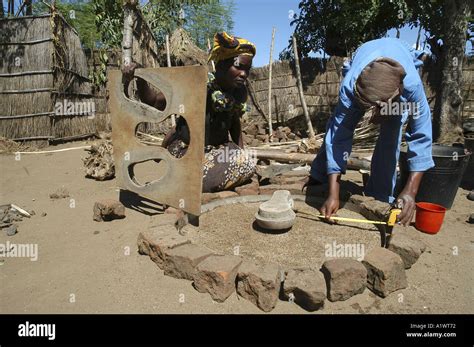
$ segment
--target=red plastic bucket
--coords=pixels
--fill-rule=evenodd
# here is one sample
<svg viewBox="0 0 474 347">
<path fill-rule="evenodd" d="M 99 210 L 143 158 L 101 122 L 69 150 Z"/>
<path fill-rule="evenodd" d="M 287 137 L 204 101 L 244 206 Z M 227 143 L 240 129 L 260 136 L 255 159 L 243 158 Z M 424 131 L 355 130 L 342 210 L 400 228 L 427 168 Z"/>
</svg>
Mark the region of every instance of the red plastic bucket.
<svg viewBox="0 0 474 347">
<path fill-rule="evenodd" d="M 416 204 L 416 210 L 415 227 L 419 230 L 426 233 L 432 234 L 436 234 L 440 229 L 445 215 L 446 209 L 445 207 L 432 203 L 420 202 Z"/>
</svg>

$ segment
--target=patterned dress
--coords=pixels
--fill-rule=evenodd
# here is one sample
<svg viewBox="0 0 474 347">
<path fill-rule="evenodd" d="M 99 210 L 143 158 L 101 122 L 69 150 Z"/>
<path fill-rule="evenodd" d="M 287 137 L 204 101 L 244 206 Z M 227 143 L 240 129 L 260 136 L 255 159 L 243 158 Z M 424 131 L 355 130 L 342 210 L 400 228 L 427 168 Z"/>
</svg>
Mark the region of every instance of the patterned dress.
<svg viewBox="0 0 474 347">
<path fill-rule="evenodd" d="M 223 92 L 215 82 L 215 76 L 209 72 L 207 88 L 207 95 L 205 139 L 205 156 L 203 166 L 203 192 L 214 192 L 231 189 L 248 181 L 256 171 L 256 158 L 249 152 L 241 148 L 229 139 L 229 132 L 236 117 L 240 118 L 248 109 L 247 103 L 239 103 L 233 95 Z M 189 130 L 183 118 L 178 118 L 176 127 L 176 131 L 167 148 L 172 155 L 179 158 L 185 155 L 189 142 Z"/>
</svg>

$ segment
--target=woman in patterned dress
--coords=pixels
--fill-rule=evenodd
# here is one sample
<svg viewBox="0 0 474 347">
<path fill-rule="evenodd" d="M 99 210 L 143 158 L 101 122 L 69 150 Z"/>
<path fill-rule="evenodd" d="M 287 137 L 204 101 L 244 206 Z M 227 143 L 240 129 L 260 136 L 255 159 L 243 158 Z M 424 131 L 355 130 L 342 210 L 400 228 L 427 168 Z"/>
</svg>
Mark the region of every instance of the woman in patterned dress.
<svg viewBox="0 0 474 347">
<path fill-rule="evenodd" d="M 213 192 L 231 189 L 247 182 L 255 172 L 256 166 L 256 161 L 244 148 L 240 120 L 248 108 L 246 102 L 248 93 L 245 85 L 256 51 L 255 45 L 244 39 L 231 36 L 224 32 L 215 34 L 214 45 L 209 60 L 213 60 L 217 66 L 215 74 L 209 73 L 207 88 L 205 143 L 205 157 L 203 165 L 203 192 Z M 178 118 L 176 127 L 167 134 L 163 142 L 163 147 L 166 147 L 171 154 L 179 158 L 186 153 L 189 142 L 189 130 L 183 118 Z"/>
</svg>

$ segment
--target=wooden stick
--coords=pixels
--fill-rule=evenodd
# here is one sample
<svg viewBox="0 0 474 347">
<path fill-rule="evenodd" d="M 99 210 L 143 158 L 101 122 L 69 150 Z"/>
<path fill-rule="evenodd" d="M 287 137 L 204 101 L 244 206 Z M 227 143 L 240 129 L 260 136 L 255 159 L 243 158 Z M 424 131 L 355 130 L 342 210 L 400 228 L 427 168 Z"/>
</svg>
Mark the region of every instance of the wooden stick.
<svg viewBox="0 0 474 347">
<path fill-rule="evenodd" d="M 15 94 L 30 93 L 55 91 L 54 89 L 50 88 L 36 88 L 38 89 L 33 89 L 15 90 L 6 90 L 0 91 L 0 94 Z"/>
<path fill-rule="evenodd" d="M 133 37 L 133 26 L 135 19 L 135 14 L 134 10 L 137 2 L 136 0 L 126 0 L 124 4 L 124 19 L 123 30 L 122 53 L 122 62 L 123 66 L 129 66 L 132 62 Z"/>
<path fill-rule="evenodd" d="M 297 83 L 299 94 L 305 117 L 310 138 L 313 138 L 315 135 L 309 114 L 306 102 L 304 97 L 302 81 L 300 67 L 298 52 L 297 48 L 297 44 L 295 35 L 292 36 L 293 46 L 293 50 L 295 58 L 295 67 L 296 71 Z"/>
<path fill-rule="evenodd" d="M 12 119 L 27 118 L 32 117 L 43 116 L 47 116 L 54 115 L 54 112 L 49 112 L 45 113 L 30 114 L 20 115 L 4 116 L 0 116 L 0 120 L 1 119 L 7 120 Z"/>
<path fill-rule="evenodd" d="M 18 17 L 20 13 L 23 9 L 26 4 L 26 1 L 23 1 L 20 7 L 19 7 L 15 16 Z"/>
<path fill-rule="evenodd" d="M 209 38 L 207 38 L 207 42 L 209 53 L 210 55 L 211 49 L 211 44 Z M 211 60 L 212 70 L 212 72 L 215 72 L 215 65 L 214 61 Z"/>
<path fill-rule="evenodd" d="M 170 49 L 169 39 L 169 35 L 167 34 L 165 39 L 166 43 L 167 64 L 168 67 L 171 67 Z M 171 116 L 171 126 L 174 127 L 176 126 L 176 119 L 174 114 L 172 115 Z"/>
<path fill-rule="evenodd" d="M 16 205 L 12 204 L 10 204 L 11 208 L 17 211 L 22 215 L 29 218 L 31 217 L 31 214 L 25 210 L 21 208 Z"/>
<path fill-rule="evenodd" d="M 272 59 L 274 43 L 275 29 L 275 27 L 273 27 L 272 32 L 272 37 L 270 49 L 269 70 L 269 78 L 268 99 L 268 112 L 269 134 L 269 141 L 273 143 L 273 138 L 272 119 L 272 113 L 271 106 L 272 108 L 271 99 L 272 69 Z"/>
<path fill-rule="evenodd" d="M 53 70 L 40 70 L 36 71 L 28 71 L 12 73 L 4 73 L 0 74 L 0 77 L 12 77 L 28 75 L 45 74 L 52 74 L 53 72 Z"/>
<path fill-rule="evenodd" d="M 288 163 L 294 162 L 304 164 L 311 164 L 315 158 L 317 154 L 293 153 L 285 153 L 280 151 L 274 150 L 259 149 L 255 149 L 257 159 L 265 159 Z M 370 170 L 370 166 L 371 162 L 367 160 L 356 158 L 351 155 L 348 160 L 347 168 L 359 170 L 360 169 Z"/>
<path fill-rule="evenodd" d="M 72 150 L 81 149 L 89 149 L 92 147 L 90 146 L 79 146 L 81 147 L 76 147 L 60 149 L 56 150 L 41 151 L 31 152 L 15 152 L 16 155 L 16 153 L 23 154 L 41 154 L 52 153 L 68 151 Z"/>
<path fill-rule="evenodd" d="M 37 44 L 52 41 L 52 38 L 44 38 L 46 39 L 41 39 L 29 41 L 21 42 L 0 42 L 0 45 L 22 45 Z"/>
<path fill-rule="evenodd" d="M 150 138 L 162 141 L 163 139 L 164 138 L 154 136 L 149 134 L 138 131 L 137 132 L 138 135 L 146 136 Z"/>
</svg>

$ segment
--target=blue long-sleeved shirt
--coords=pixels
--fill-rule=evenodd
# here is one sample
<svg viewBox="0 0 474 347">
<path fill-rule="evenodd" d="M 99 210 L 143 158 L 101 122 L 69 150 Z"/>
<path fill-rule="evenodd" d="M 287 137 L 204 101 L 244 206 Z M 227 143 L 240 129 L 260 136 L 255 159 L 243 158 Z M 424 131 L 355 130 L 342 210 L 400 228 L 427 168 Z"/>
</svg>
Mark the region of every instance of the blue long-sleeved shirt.
<svg viewBox="0 0 474 347">
<path fill-rule="evenodd" d="M 399 101 L 409 103 L 416 103 L 418 114 L 410 115 L 406 112 L 400 116 L 396 117 L 382 125 L 372 163 L 371 175 L 376 177 L 368 188 L 374 190 L 372 195 L 381 200 L 388 201 L 393 200 L 393 191 L 395 184 L 395 171 L 399 153 L 402 126 L 405 122 L 409 122 L 405 136 L 408 146 L 408 165 L 410 171 L 425 171 L 434 166 L 431 153 L 432 138 L 431 114 L 422 81 L 417 70 L 423 63 L 418 59 L 422 53 L 410 47 L 402 40 L 391 38 L 383 38 L 367 42 L 359 47 L 355 53 L 351 62 L 346 64 L 343 69 L 343 79 L 339 92 L 339 100 L 333 115 L 328 122 L 323 146 L 312 165 L 311 176 L 323 182 L 327 180 L 327 175 L 335 173 L 345 173 L 349 156 L 351 152 L 353 137 L 356 126 L 363 114 L 354 99 L 354 89 L 356 81 L 363 69 L 371 62 L 379 57 L 387 57 L 395 60 L 401 64 L 405 70 L 406 75 L 403 81 L 404 89 Z"/>
</svg>

